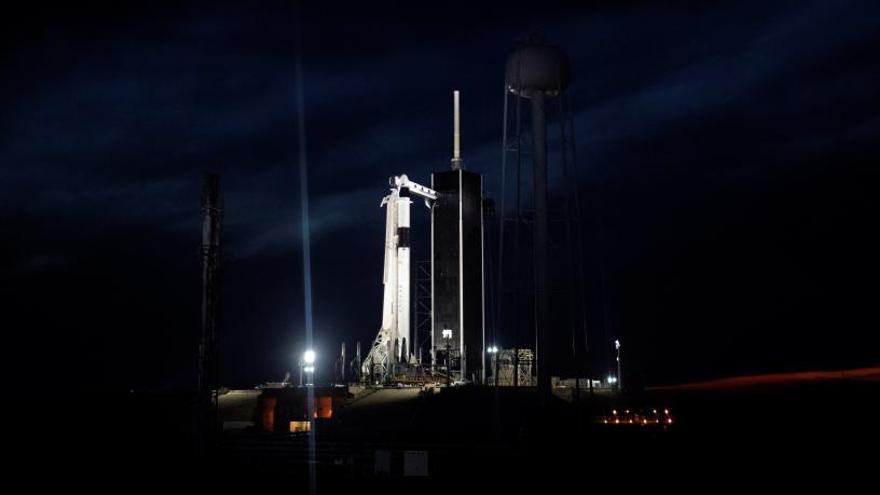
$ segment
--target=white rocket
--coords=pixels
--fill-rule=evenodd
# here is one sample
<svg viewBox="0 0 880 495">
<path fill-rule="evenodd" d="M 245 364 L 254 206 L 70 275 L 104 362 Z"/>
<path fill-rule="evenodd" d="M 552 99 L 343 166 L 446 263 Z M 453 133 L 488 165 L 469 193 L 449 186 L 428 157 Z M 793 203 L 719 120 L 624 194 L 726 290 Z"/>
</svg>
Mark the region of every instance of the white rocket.
<svg viewBox="0 0 880 495">
<path fill-rule="evenodd" d="M 391 192 L 383 198 L 380 206 L 386 207 L 386 225 L 384 267 L 384 294 L 382 322 L 379 332 L 371 348 L 362 365 L 362 373 L 366 376 L 372 376 L 378 381 L 384 381 L 393 363 L 412 363 L 415 355 L 410 352 L 412 345 L 410 326 L 411 285 L 410 258 L 410 212 L 412 201 L 411 196 L 416 195 L 425 199 L 426 205 L 430 208 L 431 202 L 437 198 L 437 194 L 434 190 L 410 181 L 406 175 L 402 175 L 390 178 Z"/>
</svg>

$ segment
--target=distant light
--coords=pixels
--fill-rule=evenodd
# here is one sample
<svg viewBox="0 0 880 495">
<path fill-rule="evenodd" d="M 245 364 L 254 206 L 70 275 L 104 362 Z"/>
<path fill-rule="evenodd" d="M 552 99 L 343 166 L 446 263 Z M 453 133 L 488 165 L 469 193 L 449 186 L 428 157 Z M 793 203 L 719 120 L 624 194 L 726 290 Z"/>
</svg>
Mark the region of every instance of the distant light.
<svg viewBox="0 0 880 495">
<path fill-rule="evenodd" d="M 615 339 L 614 344 L 615 342 L 615 347 L 616 349 L 620 349 L 621 345 L 620 346 L 620 341 L 617 339 Z"/>
<path fill-rule="evenodd" d="M 291 433 L 298 432 L 306 432 L 310 431 L 311 425 L 309 421 L 289 421 L 289 430 Z"/>
<path fill-rule="evenodd" d="M 669 415 L 669 411 L 668 409 L 664 409 L 664 413 L 665 415 Z"/>
<path fill-rule="evenodd" d="M 612 411 L 613 416 L 614 415 L 617 415 L 617 411 L 616 409 Z"/>
<path fill-rule="evenodd" d="M 314 363 L 316 359 L 316 354 L 314 350 L 308 349 L 303 355 L 303 360 L 305 363 L 310 365 Z"/>
<path fill-rule="evenodd" d="M 667 421 L 667 423 L 671 424 L 672 422 L 672 418 L 668 418 Z"/>
<path fill-rule="evenodd" d="M 657 410 L 655 409 L 653 409 L 653 414 L 657 415 L 655 414 L 657 414 Z"/>
<path fill-rule="evenodd" d="M 452 337 L 453 331 L 450 329 L 443 329 L 442 332 L 442 338 L 445 339 L 452 339 Z"/>
<path fill-rule="evenodd" d="M 617 379 L 613 376 L 609 376 L 607 379 L 607 382 L 610 383 L 616 383 Z"/>
</svg>

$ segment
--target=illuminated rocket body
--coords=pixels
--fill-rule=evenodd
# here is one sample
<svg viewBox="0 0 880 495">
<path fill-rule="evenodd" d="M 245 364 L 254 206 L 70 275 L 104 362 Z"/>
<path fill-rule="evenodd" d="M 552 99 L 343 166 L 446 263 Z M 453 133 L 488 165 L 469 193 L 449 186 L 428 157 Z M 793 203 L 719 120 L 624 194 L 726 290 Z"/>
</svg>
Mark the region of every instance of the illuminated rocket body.
<svg viewBox="0 0 880 495">
<path fill-rule="evenodd" d="M 410 278 L 410 213 L 413 194 L 425 198 L 427 205 L 438 197 L 435 191 L 410 181 L 406 175 L 390 178 L 391 192 L 382 199 L 381 206 L 386 207 L 386 226 L 383 282 L 384 288 L 382 323 L 378 334 L 369 353 L 362 365 L 362 372 L 378 381 L 383 381 L 393 365 L 400 363 L 411 363 L 414 356 L 410 351 L 412 343 L 410 328 L 411 283 Z"/>
</svg>

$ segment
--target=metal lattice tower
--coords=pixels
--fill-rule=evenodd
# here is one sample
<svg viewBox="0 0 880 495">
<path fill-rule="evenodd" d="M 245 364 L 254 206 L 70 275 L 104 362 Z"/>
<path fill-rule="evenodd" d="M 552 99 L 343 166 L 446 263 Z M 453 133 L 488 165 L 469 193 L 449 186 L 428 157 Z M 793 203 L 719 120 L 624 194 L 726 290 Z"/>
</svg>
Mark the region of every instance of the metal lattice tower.
<svg viewBox="0 0 880 495">
<path fill-rule="evenodd" d="M 431 344 L 431 329 L 432 323 L 431 302 L 431 260 L 424 260 L 414 264 L 414 273 L 413 310 L 414 323 L 413 321 L 414 348 L 419 364 L 423 364 L 423 356 L 429 356 Z"/>
</svg>

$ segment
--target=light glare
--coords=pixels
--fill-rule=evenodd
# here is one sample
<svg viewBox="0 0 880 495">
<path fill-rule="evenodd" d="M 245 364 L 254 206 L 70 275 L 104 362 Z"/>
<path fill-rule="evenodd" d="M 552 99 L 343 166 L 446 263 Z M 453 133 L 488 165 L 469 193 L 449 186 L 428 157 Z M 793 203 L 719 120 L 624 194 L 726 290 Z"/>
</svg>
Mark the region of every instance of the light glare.
<svg viewBox="0 0 880 495">
<path fill-rule="evenodd" d="M 316 359 L 316 355 L 315 351 L 311 350 L 307 350 L 303 355 L 303 360 L 305 363 L 310 365 L 314 363 Z"/>
</svg>

